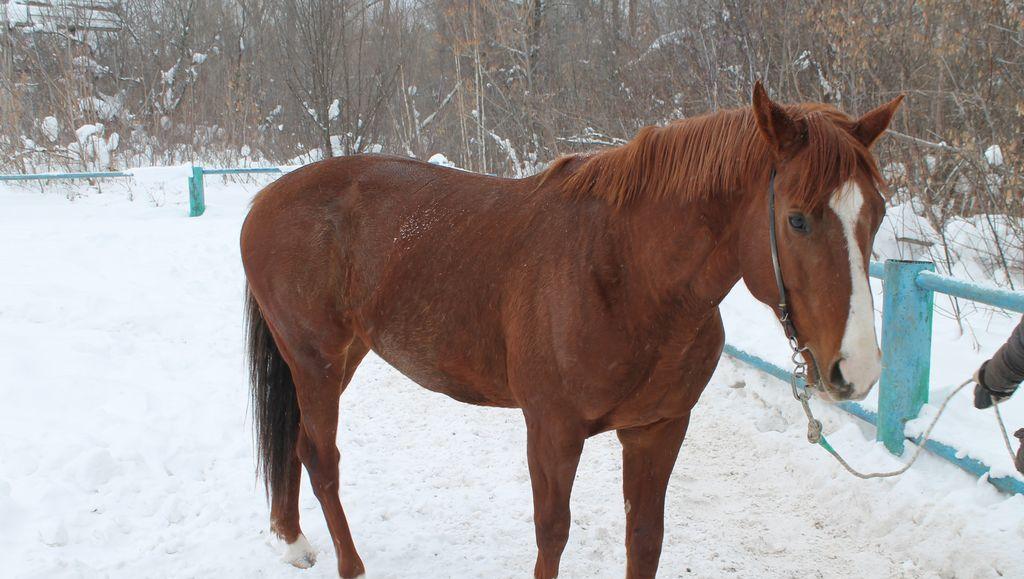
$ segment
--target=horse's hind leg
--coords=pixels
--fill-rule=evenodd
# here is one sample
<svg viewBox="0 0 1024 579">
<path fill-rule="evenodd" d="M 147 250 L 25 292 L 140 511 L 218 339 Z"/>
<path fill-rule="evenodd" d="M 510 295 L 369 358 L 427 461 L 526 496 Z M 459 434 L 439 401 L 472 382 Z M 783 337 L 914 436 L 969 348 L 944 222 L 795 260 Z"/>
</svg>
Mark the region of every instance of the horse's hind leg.
<svg viewBox="0 0 1024 579">
<path fill-rule="evenodd" d="M 652 578 L 656 575 L 662 547 L 664 528 L 664 509 L 667 486 L 690 419 L 688 415 L 684 417 L 661 421 L 644 427 L 618 430 L 617 434 L 623 446 L 623 487 L 627 522 L 626 535 L 627 563 L 627 579 Z"/>
<path fill-rule="evenodd" d="M 287 562 L 299 568 L 307 568 L 316 563 L 316 553 L 300 530 L 299 495 L 302 464 L 299 458 L 299 448 L 295 449 L 289 469 L 290 483 L 286 486 L 287 492 L 273 496 L 271 506 L 271 523 L 273 531 L 287 543 L 287 550 L 283 558 Z M 354 340 L 348 349 L 345 364 L 345 372 L 341 389 L 342 393 L 351 380 L 359 363 L 368 351 L 368 347 L 360 340 Z M 308 445 L 303 432 L 300 428 L 296 447 Z"/>
<path fill-rule="evenodd" d="M 339 413 L 339 398 L 359 362 L 368 350 L 358 341 L 346 348 L 340 355 L 326 356 L 319 352 L 306 352 L 289 361 L 294 379 L 301 417 L 297 444 L 298 456 L 308 472 L 313 490 L 323 510 L 338 558 L 338 571 L 341 577 L 350 578 L 364 574 L 364 565 L 356 550 L 339 495 L 339 453 L 336 441 Z"/>
<path fill-rule="evenodd" d="M 301 473 L 301 463 L 298 458 L 297 451 L 292 456 L 288 470 L 289 482 L 286 487 L 286 492 L 274 494 L 271 500 L 271 528 L 287 545 L 287 550 L 283 557 L 284 561 L 300 568 L 307 568 L 316 563 L 316 554 L 312 547 L 301 531 L 299 520 L 299 497 Z"/>
</svg>

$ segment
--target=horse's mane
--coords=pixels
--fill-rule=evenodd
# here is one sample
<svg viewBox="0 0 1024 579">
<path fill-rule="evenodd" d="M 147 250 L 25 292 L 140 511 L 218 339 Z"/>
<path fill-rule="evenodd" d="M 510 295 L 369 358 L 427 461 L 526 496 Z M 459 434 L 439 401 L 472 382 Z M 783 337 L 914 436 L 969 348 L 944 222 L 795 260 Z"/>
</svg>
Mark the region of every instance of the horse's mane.
<svg viewBox="0 0 1024 579">
<path fill-rule="evenodd" d="M 718 112 L 674 122 L 664 127 L 646 126 L 627 144 L 589 155 L 572 155 L 558 158 L 541 174 L 541 184 L 561 178 L 563 191 L 575 198 L 597 196 L 617 207 L 626 206 L 642 197 L 664 199 L 675 195 L 685 202 L 739 190 L 745 184 L 757 179 L 765 181 L 774 162 L 773 154 L 756 126 L 752 109 L 748 107 Z M 851 179 L 858 170 L 866 172 L 880 189 L 884 185 L 871 153 L 850 133 L 855 121 L 831 106 L 822 104 L 799 104 L 784 107 L 794 119 L 803 119 L 807 128 L 807 143 L 793 161 L 803 157 L 808 170 L 802 172 L 798 181 L 786 189 L 795 202 L 812 210 L 819 208 L 839 185 Z"/>
</svg>

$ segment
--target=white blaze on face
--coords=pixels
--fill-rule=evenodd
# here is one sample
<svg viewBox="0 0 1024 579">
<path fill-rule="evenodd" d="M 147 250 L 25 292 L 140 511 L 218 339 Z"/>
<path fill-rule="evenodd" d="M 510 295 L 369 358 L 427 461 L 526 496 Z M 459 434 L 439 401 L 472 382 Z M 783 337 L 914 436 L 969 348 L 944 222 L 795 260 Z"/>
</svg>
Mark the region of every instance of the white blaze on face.
<svg viewBox="0 0 1024 579">
<path fill-rule="evenodd" d="M 863 192 L 855 182 L 849 181 L 830 200 L 829 205 L 838 217 L 842 225 L 847 246 L 850 269 L 851 291 L 848 315 L 840 349 L 841 360 L 839 367 L 845 380 L 853 386 L 852 398 L 864 397 L 880 375 L 881 366 L 874 325 L 874 315 L 871 292 L 864 267 L 864 261 L 860 246 L 856 238 L 856 229 L 864 202 Z"/>
</svg>

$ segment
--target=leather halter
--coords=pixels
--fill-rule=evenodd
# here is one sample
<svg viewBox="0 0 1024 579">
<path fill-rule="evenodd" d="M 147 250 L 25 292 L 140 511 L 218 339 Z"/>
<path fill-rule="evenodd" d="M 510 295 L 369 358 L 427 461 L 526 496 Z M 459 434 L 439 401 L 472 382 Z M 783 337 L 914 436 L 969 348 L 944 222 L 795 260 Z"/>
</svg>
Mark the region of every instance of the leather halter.
<svg viewBox="0 0 1024 579">
<path fill-rule="evenodd" d="M 779 295 L 779 302 L 776 313 L 783 326 L 786 336 L 791 342 L 797 342 L 796 328 L 792 321 L 782 274 L 779 256 L 776 230 L 775 189 L 776 170 L 772 168 L 770 176 L 768 192 L 769 234 L 771 255 L 775 279 Z"/>
<path fill-rule="evenodd" d="M 801 345 L 794 322 L 792 318 L 780 263 L 776 226 L 775 180 L 776 172 L 773 167 L 770 176 L 768 190 L 768 202 L 769 234 L 771 255 L 775 279 L 779 295 L 779 302 L 776 308 L 776 315 L 782 325 L 792 351 L 792 360 L 794 365 L 793 380 L 794 395 L 799 399 L 797 395 L 797 382 L 802 381 L 808 386 L 812 386 L 808 381 L 808 365 L 802 358 L 802 354 L 807 353 L 813 366 L 816 382 L 813 386 L 823 390 L 824 386 L 823 378 L 820 372 L 820 366 L 813 352 L 807 346 Z"/>
<path fill-rule="evenodd" d="M 822 436 L 822 425 L 813 415 L 809 405 L 810 393 L 808 378 L 808 365 L 801 355 L 806 352 L 813 363 L 817 388 L 824 390 L 820 367 L 813 352 L 806 346 L 801 346 L 791 316 L 780 264 L 776 228 L 775 189 L 774 185 L 776 172 L 773 167 L 770 176 L 768 190 L 768 210 L 770 247 L 774 273 L 779 295 L 779 302 L 776 313 L 783 327 L 792 352 L 791 360 L 794 366 L 790 382 L 793 395 L 801 404 L 808 421 L 808 442 L 828 444 Z"/>
</svg>

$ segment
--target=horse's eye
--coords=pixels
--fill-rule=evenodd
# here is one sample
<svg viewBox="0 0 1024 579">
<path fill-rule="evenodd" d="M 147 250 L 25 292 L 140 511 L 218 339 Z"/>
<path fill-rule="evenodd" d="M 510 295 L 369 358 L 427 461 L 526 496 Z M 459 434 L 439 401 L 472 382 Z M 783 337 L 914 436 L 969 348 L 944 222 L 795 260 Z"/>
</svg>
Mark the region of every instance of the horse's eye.
<svg viewBox="0 0 1024 579">
<path fill-rule="evenodd" d="M 809 232 L 809 225 L 804 215 L 799 213 L 795 213 L 790 215 L 788 219 L 791 227 L 797 231 L 803 233 Z"/>
</svg>

